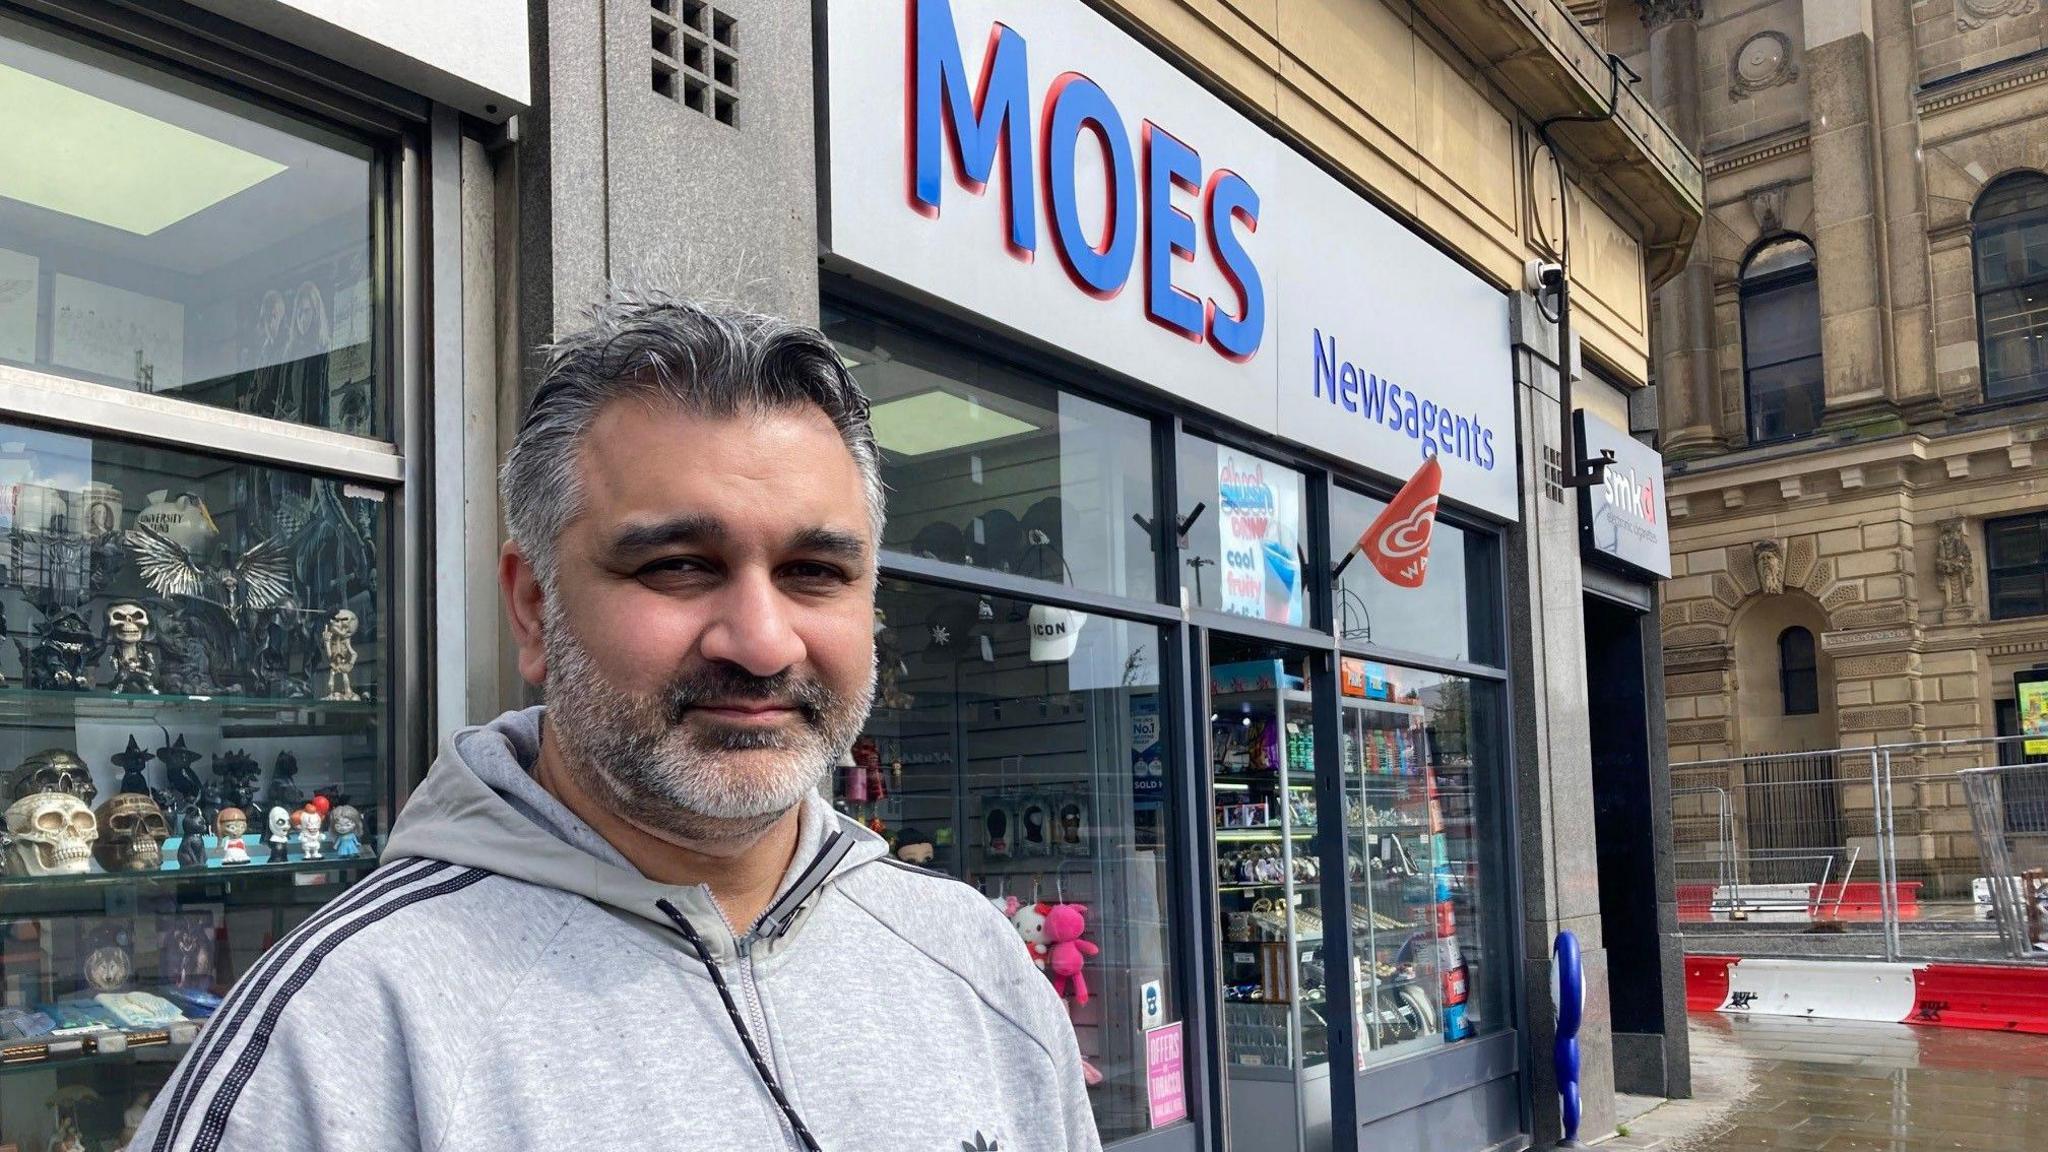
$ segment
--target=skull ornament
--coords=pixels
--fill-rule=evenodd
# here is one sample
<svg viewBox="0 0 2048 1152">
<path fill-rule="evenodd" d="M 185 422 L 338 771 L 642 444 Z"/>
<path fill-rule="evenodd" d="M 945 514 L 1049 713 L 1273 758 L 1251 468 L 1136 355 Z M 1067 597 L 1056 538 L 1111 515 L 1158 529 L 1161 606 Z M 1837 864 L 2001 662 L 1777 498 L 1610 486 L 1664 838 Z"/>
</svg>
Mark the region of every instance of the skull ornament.
<svg viewBox="0 0 2048 1152">
<path fill-rule="evenodd" d="M 4 814 L 11 842 L 6 857 L 6 873 L 19 876 L 46 876 L 84 873 L 90 869 L 92 844 L 99 832 L 92 813 L 78 797 L 64 792 L 41 792 L 16 800 Z"/>
<path fill-rule="evenodd" d="M 120 644 L 138 644 L 142 642 L 150 625 L 149 613 L 142 605 L 133 601 L 119 601 L 110 606 L 106 613 L 107 636 Z"/>
<path fill-rule="evenodd" d="M 154 871 L 162 866 L 162 844 L 169 836 L 169 825 L 163 813 L 148 795 L 123 793 L 114 796 L 98 809 L 98 841 L 94 851 L 102 866 L 109 871 Z"/>
<path fill-rule="evenodd" d="M 8 792 L 11 800 L 19 800 L 38 793 L 64 793 L 74 796 L 89 807 L 96 799 L 97 790 L 86 764 L 70 751 L 59 748 L 50 748 L 33 754 L 24 760 L 13 772 L 10 778 Z"/>
<path fill-rule="evenodd" d="M 337 635 L 342 638 L 352 638 L 359 629 L 359 619 L 356 613 L 348 609 L 342 609 L 335 612 L 331 619 L 329 627 Z"/>
</svg>

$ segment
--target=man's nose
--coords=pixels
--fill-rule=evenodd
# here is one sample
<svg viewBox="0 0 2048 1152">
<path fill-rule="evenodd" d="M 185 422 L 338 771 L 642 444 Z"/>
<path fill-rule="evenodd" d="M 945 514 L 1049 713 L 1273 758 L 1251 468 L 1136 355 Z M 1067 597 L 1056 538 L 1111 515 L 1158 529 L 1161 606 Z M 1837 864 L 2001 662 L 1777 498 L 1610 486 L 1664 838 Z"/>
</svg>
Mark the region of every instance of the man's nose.
<svg viewBox="0 0 2048 1152">
<path fill-rule="evenodd" d="M 767 571 L 742 570 L 728 582 L 700 643 L 701 654 L 706 660 L 727 662 L 760 677 L 772 676 L 800 663 L 806 654 L 806 646 L 794 627 L 790 603 Z"/>
</svg>

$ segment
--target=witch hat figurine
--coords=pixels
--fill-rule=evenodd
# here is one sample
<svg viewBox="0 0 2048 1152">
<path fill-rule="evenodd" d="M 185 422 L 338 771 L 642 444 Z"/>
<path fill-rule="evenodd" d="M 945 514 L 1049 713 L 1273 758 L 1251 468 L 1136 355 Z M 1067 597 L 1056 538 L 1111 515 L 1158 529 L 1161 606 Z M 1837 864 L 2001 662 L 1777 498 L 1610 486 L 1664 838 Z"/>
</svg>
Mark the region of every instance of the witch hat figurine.
<svg viewBox="0 0 2048 1152">
<path fill-rule="evenodd" d="M 201 758 L 201 753 L 192 751 L 186 746 L 185 737 L 181 734 L 171 742 L 166 731 L 167 746 L 156 749 L 155 756 L 165 764 L 165 779 L 171 791 L 182 798 L 187 805 L 200 801 L 204 784 L 191 766 Z"/>
<path fill-rule="evenodd" d="M 128 738 L 126 749 L 111 758 L 113 763 L 124 771 L 118 792 L 151 795 L 151 790 L 146 778 L 145 770 L 152 754 L 141 748 L 132 733 Z"/>
</svg>

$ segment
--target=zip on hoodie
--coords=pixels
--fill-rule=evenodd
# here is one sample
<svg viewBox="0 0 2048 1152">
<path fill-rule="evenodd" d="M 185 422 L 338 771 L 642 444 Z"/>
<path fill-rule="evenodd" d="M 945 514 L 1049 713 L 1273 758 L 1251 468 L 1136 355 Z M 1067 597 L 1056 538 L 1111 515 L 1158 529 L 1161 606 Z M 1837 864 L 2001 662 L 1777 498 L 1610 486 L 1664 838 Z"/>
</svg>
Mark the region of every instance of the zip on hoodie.
<svg viewBox="0 0 2048 1152">
<path fill-rule="evenodd" d="M 777 1081 L 787 1095 L 791 1086 L 787 1071 L 779 1062 L 760 998 L 752 953 L 754 936 L 751 932 L 745 939 L 736 941 L 737 959 L 734 970 L 743 991 L 749 1030 L 754 1036 L 763 1058 L 774 1072 Z M 778 1112 L 775 1116 L 776 1124 L 783 1135 L 786 1146 L 794 1152 L 803 1152 L 801 1144 L 786 1118 Z"/>
</svg>

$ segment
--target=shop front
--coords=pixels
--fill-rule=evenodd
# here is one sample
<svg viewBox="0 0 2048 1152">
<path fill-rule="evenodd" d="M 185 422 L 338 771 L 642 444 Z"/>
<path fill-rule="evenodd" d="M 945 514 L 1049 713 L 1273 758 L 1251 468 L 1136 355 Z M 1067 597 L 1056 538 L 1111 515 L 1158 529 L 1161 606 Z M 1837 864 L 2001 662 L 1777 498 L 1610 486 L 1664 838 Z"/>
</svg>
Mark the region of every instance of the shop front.
<svg viewBox="0 0 2048 1152">
<path fill-rule="evenodd" d="M 1341 1149 L 1382 1146 L 1484 1149 L 1526 1143 L 1529 1094 L 1511 771 L 1504 540 L 1521 511 L 1508 299 L 1083 4 L 921 0 L 898 22 L 847 0 L 820 6 L 822 324 L 869 395 L 890 503 L 876 622 L 880 675 L 874 719 L 832 782 L 839 807 L 890 837 L 897 857 L 959 877 L 1008 914 L 1068 1006 L 1089 1070 L 1096 1121 L 1106 1143 L 1129 1148 Z"/>
<path fill-rule="evenodd" d="M 292 3 L 233 4 L 241 23 L 182 5 L 119 6 L 79 2 L 0 4 L 0 516 L 0 846 L 0 1149 L 119 1149 L 227 990 L 280 936 L 374 869 L 398 800 L 438 721 L 427 682 L 431 540 L 421 464 L 441 426 L 430 415 L 427 365 L 460 333 L 460 309 L 429 318 L 426 294 L 461 291 L 462 265 L 429 239 L 450 203 L 427 189 L 455 160 L 457 109 L 501 120 L 525 99 L 524 45 L 481 34 L 461 61 L 414 34 L 430 22 L 380 10 L 319 17 Z"/>
</svg>

